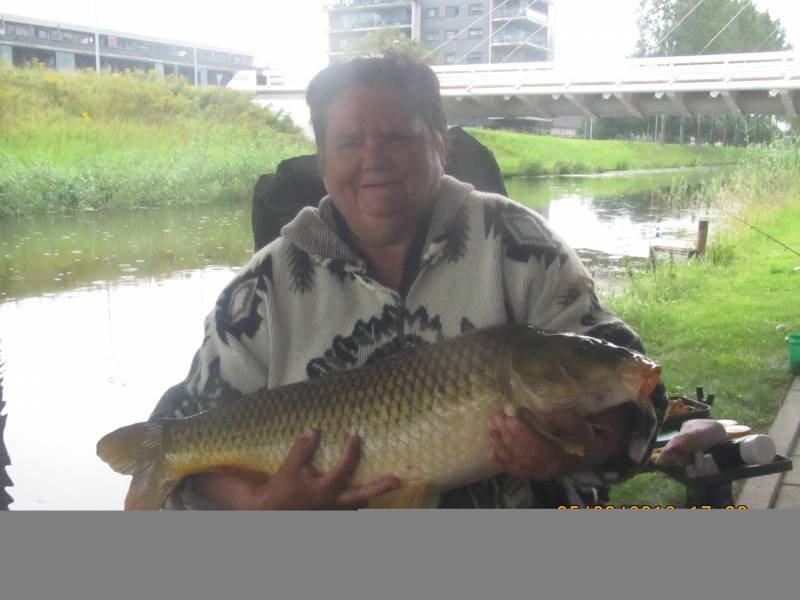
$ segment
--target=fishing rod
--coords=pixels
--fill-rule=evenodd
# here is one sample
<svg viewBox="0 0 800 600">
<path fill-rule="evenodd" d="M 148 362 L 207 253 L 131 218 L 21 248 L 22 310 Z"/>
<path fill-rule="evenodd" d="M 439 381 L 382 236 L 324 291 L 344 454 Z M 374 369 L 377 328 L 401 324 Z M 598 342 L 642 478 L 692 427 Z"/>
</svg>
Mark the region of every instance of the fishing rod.
<svg viewBox="0 0 800 600">
<path fill-rule="evenodd" d="M 727 211 L 718 206 L 715 207 L 715 208 L 725 214 L 739 221 L 778 244 L 796 255 L 800 258 L 800 253 L 769 234 L 756 227 L 743 219 L 734 214 Z"/>
</svg>

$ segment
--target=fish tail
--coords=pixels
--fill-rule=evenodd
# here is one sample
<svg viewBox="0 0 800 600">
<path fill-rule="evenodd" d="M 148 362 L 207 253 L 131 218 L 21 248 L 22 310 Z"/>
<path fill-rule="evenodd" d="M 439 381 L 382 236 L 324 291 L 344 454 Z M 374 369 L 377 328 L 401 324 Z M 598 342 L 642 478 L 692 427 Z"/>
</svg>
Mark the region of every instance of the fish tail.
<svg viewBox="0 0 800 600">
<path fill-rule="evenodd" d="M 158 510 L 178 481 L 174 478 L 170 478 L 167 473 L 162 450 L 164 434 L 172 423 L 172 419 L 162 419 L 153 421 L 138 423 L 120 428 L 104 436 L 97 444 L 97 455 L 116 471 L 123 474 L 132 474 L 133 476 L 125 502 L 125 510 Z"/>
</svg>

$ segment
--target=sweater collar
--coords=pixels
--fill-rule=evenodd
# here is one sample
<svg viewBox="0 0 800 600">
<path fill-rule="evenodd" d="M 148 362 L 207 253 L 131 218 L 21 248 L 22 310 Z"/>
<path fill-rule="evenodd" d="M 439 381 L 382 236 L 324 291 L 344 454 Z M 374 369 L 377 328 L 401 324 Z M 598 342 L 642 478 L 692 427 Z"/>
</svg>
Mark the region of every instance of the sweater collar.
<svg viewBox="0 0 800 600">
<path fill-rule="evenodd" d="M 354 249 L 350 247 L 338 232 L 332 199 L 327 195 L 320 202 L 318 207 L 304 207 L 293 220 L 281 229 L 281 236 L 310 256 L 319 259 L 339 259 L 365 270 L 367 265 Z M 434 203 L 434 207 L 425 239 L 423 255 L 429 255 L 428 249 L 432 241 L 439 239 L 446 232 L 464 203 L 468 194 L 474 190 L 472 186 L 444 174 Z"/>
</svg>

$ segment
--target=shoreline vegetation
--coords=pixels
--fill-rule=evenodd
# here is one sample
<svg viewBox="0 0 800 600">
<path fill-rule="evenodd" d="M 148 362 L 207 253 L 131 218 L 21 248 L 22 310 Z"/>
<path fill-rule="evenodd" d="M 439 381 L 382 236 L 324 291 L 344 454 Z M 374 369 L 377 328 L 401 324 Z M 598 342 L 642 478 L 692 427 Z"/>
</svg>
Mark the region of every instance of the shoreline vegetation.
<svg viewBox="0 0 800 600">
<path fill-rule="evenodd" d="M 467 132 L 475 137 L 493 152 L 503 175 L 509 177 L 578 174 L 593 174 L 615 171 L 627 171 L 736 164 L 748 154 L 746 148 L 702 145 L 688 145 L 666 144 L 638 141 L 589 140 L 548 136 L 519 134 L 506 131 L 471 128 L 466 128 Z"/>
<path fill-rule="evenodd" d="M 176 76 L 161 80 L 151 73 L 96 74 L 92 72 L 56 72 L 39 67 L 16 69 L 0 63 L 0 218 L 44 213 L 117 208 L 172 206 L 248 199 L 260 174 L 273 172 L 282 159 L 315 152 L 313 145 L 289 119 L 252 104 L 247 96 L 225 88 L 196 88 Z M 729 164 L 739 161 L 746 153 L 743 148 L 665 145 L 648 142 L 591 141 L 468 128 L 470 132 L 494 152 L 504 176 L 587 174 L 614 171 Z"/>
<path fill-rule="evenodd" d="M 108 207 L 171 206 L 250 198 L 258 176 L 274 170 L 282 159 L 314 151 L 312 145 L 289 119 L 252 104 L 246 95 L 223 88 L 190 86 L 183 78 L 171 76 L 161 80 L 153 73 L 130 72 L 97 76 L 92 72 L 57 72 L 42 68 L 14 69 L 0 62 L 0 218 L 50 212 L 104 209 Z"/>
<path fill-rule="evenodd" d="M 706 182 L 695 192 L 697 199 L 719 218 L 712 218 L 707 253 L 702 261 L 662 261 L 644 271 L 630 271 L 626 280 L 604 301 L 618 315 L 640 333 L 649 356 L 661 364 L 668 393 L 693 397 L 696 385 L 717 396 L 711 414 L 716 418 L 732 419 L 749 426 L 757 433 L 766 433 L 780 409 L 780 404 L 791 382 L 785 336 L 800 329 L 797 293 L 800 288 L 800 257 L 739 221 L 746 221 L 800 253 L 800 141 L 785 140 L 751 155 L 735 173 Z M 684 506 L 683 487 L 660 474 L 642 474 L 611 489 L 611 505 Z"/>
</svg>

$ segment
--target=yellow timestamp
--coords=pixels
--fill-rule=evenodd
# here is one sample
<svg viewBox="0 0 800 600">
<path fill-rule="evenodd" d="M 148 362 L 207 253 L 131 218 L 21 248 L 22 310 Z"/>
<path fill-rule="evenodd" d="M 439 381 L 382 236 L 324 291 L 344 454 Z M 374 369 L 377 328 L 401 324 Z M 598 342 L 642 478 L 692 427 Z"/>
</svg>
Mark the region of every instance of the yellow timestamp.
<svg viewBox="0 0 800 600">
<path fill-rule="evenodd" d="M 719 508 L 726 510 L 749 510 L 749 507 L 746 505 L 726 505 Z M 716 508 L 716 507 L 709 505 L 692 505 L 688 506 L 688 510 L 708 510 Z"/>
<path fill-rule="evenodd" d="M 628 505 L 624 504 L 618 505 L 559 505 L 556 510 L 675 510 L 679 507 L 670 504 L 664 505 L 635 505 L 637 504 Z M 711 505 L 704 505 L 690 505 L 685 508 L 691 510 L 709 510 L 717 508 Z M 727 510 L 749 510 L 748 505 L 726 505 L 720 508 Z"/>
<path fill-rule="evenodd" d="M 559 510 L 674 510 L 677 508 L 673 505 L 644 505 L 630 504 L 632 505 L 623 504 L 617 505 L 612 504 L 608 505 L 560 505 L 556 508 Z"/>
</svg>

